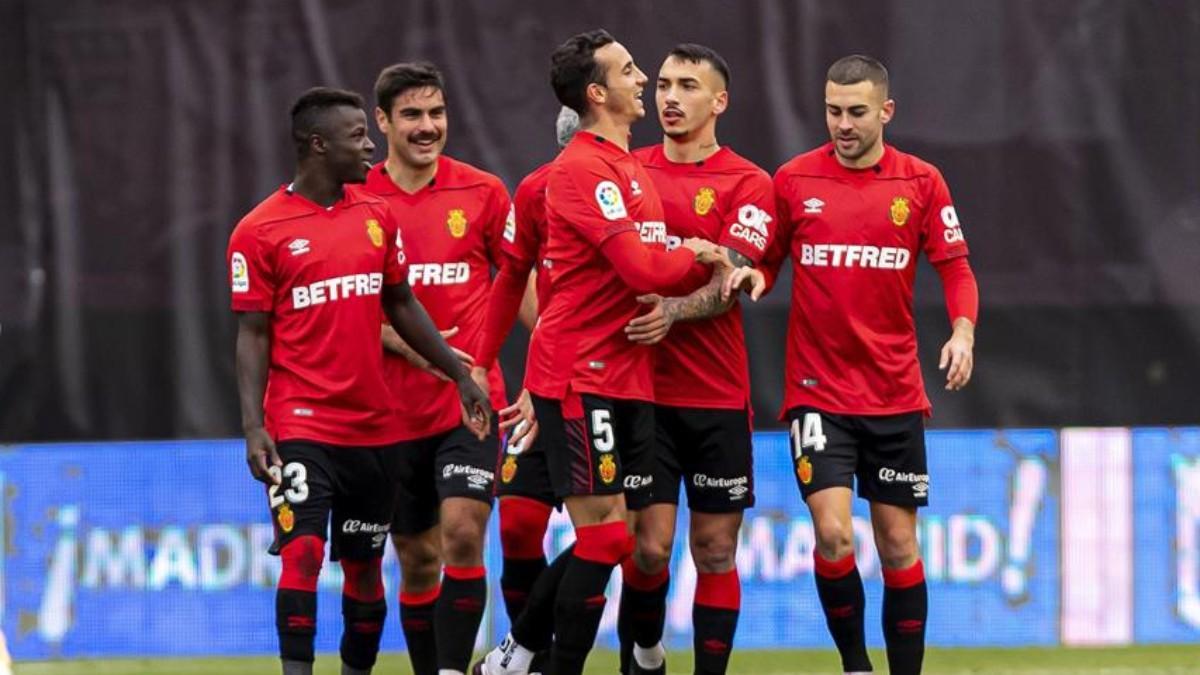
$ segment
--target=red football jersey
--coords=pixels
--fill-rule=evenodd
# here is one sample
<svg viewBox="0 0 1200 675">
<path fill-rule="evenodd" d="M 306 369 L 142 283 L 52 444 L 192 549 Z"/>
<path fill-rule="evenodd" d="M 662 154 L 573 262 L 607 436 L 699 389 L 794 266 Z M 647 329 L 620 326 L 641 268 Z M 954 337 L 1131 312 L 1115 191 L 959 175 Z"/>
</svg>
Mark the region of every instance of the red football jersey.
<svg viewBox="0 0 1200 675">
<path fill-rule="evenodd" d="M 376 446 L 400 440 L 390 393 L 384 380 L 379 322 L 382 286 L 401 283 L 406 271 L 401 237 L 387 205 L 379 198 L 353 186 L 345 186 L 343 200 L 326 209 L 283 187 L 262 202 L 241 220 L 232 233 L 227 252 L 234 311 L 270 313 L 270 360 L 264 406 L 266 428 L 275 440 L 302 439 L 337 445 Z"/>
<path fill-rule="evenodd" d="M 700 237 L 736 251 L 757 264 L 763 256 L 774 227 L 775 205 L 770 175 L 725 146 L 701 162 L 677 163 L 667 159 L 661 143 L 634 152 L 652 179 L 662 199 L 670 249 L 688 237 Z M 711 319 L 674 323 L 667 337 L 658 346 L 655 369 L 655 400 L 660 404 L 679 407 L 747 409 L 750 393 L 741 308 L 736 305 L 727 312 Z M 713 274 L 710 266 L 702 266 L 703 274 L 691 291 L 707 283 Z"/>
<path fill-rule="evenodd" d="M 550 268 L 545 266 L 547 240 L 545 210 L 545 197 L 547 180 L 552 163 L 546 163 L 536 169 L 520 182 L 513 196 L 513 217 L 509 219 L 504 231 L 502 250 L 525 267 L 537 270 L 536 289 L 539 312 L 548 303 Z"/>
<path fill-rule="evenodd" d="M 969 254 L 947 185 L 935 166 L 888 146 L 879 164 L 861 171 L 842 167 L 830 143 L 786 162 L 775 175 L 779 229 L 763 263 L 773 277 L 784 257 L 790 254 L 794 270 L 787 348 L 784 410 L 806 404 L 832 413 L 870 415 L 931 411 L 919 368 L 912 306 L 917 257 L 922 250 L 932 263 Z"/>
<path fill-rule="evenodd" d="M 601 252 L 601 245 L 611 237 L 627 231 L 638 231 L 643 242 L 665 252 L 666 235 L 661 202 L 649 175 L 630 153 L 593 133 L 579 131 L 551 166 L 547 184 L 545 208 L 548 236 L 546 258 L 551 271 L 551 295 L 530 340 L 525 383 L 528 390 L 545 398 L 564 399 L 568 390 L 620 399 L 653 401 L 653 349 L 631 343 L 624 334 L 624 326 L 646 308 L 636 301 L 637 294 L 624 283 Z"/>
<path fill-rule="evenodd" d="M 458 326 L 458 333 L 447 340 L 452 346 L 475 355 L 483 325 L 491 279 L 491 268 L 499 265 L 502 234 L 511 208 L 507 190 L 497 177 L 444 155 L 438 158 L 438 170 L 429 184 L 411 195 L 398 188 L 386 172 L 383 162 L 374 166 L 368 175 L 367 188 L 385 199 L 403 229 L 408 265 L 408 283 L 440 331 Z M 457 386 L 420 370 L 401 357 L 388 352 L 385 360 L 386 380 L 393 393 L 403 439 L 408 440 L 441 433 L 462 423 Z M 508 404 L 498 363 L 489 371 L 490 399 L 497 410 Z"/>
</svg>

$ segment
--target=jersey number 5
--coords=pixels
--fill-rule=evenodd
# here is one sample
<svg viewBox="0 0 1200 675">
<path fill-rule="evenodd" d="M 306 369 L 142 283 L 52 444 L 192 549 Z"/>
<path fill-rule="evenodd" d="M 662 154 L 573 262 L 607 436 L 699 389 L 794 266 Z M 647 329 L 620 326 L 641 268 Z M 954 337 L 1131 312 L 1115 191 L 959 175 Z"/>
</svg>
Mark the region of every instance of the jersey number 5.
<svg viewBox="0 0 1200 675">
<path fill-rule="evenodd" d="M 597 451 L 604 453 L 613 451 L 615 444 L 614 432 L 610 418 L 610 410 L 599 409 L 592 411 L 591 416 L 593 441 Z"/>
<path fill-rule="evenodd" d="M 794 458 L 799 459 L 803 453 L 803 449 L 810 448 L 817 452 L 823 451 L 826 446 L 827 439 L 823 432 L 821 414 L 814 412 L 804 413 L 803 419 L 793 419 L 791 427 L 791 437 L 793 445 L 793 452 Z"/>
<path fill-rule="evenodd" d="M 286 501 L 293 504 L 302 503 L 308 498 L 309 490 L 306 481 L 307 476 L 306 467 L 297 461 L 286 464 L 281 470 L 277 465 L 269 467 L 268 472 L 271 477 L 282 482 L 287 477 L 289 486 L 282 494 L 278 493 L 282 485 L 278 484 L 271 486 L 268 491 L 270 508 L 274 509 Z"/>
</svg>

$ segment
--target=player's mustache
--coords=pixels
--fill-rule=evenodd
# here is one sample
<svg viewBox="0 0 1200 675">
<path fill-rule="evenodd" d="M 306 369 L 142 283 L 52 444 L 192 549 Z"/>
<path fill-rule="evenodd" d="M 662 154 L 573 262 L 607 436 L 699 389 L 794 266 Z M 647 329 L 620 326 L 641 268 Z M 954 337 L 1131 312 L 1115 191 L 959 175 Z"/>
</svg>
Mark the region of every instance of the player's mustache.
<svg viewBox="0 0 1200 675">
<path fill-rule="evenodd" d="M 416 134 L 409 137 L 410 142 L 417 143 L 429 141 L 435 141 L 441 139 L 441 133 L 428 133 Z"/>
</svg>

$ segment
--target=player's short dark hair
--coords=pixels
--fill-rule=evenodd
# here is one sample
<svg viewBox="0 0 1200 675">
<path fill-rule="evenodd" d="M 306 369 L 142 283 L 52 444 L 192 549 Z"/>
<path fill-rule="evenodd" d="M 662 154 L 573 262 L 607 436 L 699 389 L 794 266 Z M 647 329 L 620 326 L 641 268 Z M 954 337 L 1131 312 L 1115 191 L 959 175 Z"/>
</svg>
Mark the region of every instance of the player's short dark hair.
<svg viewBox="0 0 1200 675">
<path fill-rule="evenodd" d="M 587 88 L 591 83 L 605 84 L 605 74 L 595 58 L 595 51 L 615 41 L 614 37 L 603 29 L 597 29 L 572 36 L 554 50 L 551 56 L 551 84 L 560 103 L 574 110 L 582 117 L 588 113 L 586 93 Z"/>
<path fill-rule="evenodd" d="M 377 105 L 390 117 L 394 100 L 402 94 L 413 89 L 431 87 L 443 93 L 444 97 L 445 88 L 443 77 L 438 68 L 431 63 L 422 61 L 393 64 L 383 69 L 378 76 L 374 88 Z"/>
<path fill-rule="evenodd" d="M 827 81 L 842 85 L 850 85 L 865 81 L 869 81 L 876 86 L 882 87 L 885 97 L 889 87 L 889 80 L 887 68 L 879 61 L 869 56 L 861 55 L 851 55 L 842 58 L 833 63 L 827 72 Z"/>
<path fill-rule="evenodd" d="M 729 66 L 723 57 L 713 49 L 706 46 L 694 43 L 680 43 L 672 48 L 668 53 L 668 57 L 674 58 L 696 64 L 707 63 L 722 77 L 724 85 L 728 87 L 731 80 Z"/>
<path fill-rule="evenodd" d="M 352 91 L 326 87 L 313 87 L 302 94 L 295 102 L 291 108 L 292 137 L 298 156 L 302 158 L 307 156 L 310 136 L 325 133 L 327 129 L 324 124 L 327 113 L 334 108 L 349 107 L 362 110 L 364 103 L 362 96 Z"/>
</svg>

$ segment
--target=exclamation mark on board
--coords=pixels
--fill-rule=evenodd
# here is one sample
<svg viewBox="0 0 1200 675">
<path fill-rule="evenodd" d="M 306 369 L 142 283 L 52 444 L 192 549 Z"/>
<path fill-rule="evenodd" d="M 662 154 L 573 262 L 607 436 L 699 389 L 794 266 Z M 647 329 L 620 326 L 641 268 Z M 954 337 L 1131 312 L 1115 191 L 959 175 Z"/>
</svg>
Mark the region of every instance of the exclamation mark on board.
<svg viewBox="0 0 1200 675">
<path fill-rule="evenodd" d="M 57 510 L 57 522 L 60 532 L 48 570 L 44 593 L 38 615 L 38 633 L 44 641 L 54 644 L 61 643 L 70 628 L 77 558 L 78 558 L 76 530 L 79 518 L 79 508 L 75 505 L 64 505 Z"/>
<path fill-rule="evenodd" d="M 1028 565 L 1032 547 L 1032 537 L 1034 522 L 1044 494 L 1047 480 L 1047 466 L 1041 458 L 1027 457 L 1019 460 L 1013 475 L 1012 500 L 1010 511 L 1007 561 L 1002 577 L 1002 586 L 1009 601 L 1018 601 L 1026 595 L 1028 580 Z"/>
</svg>

